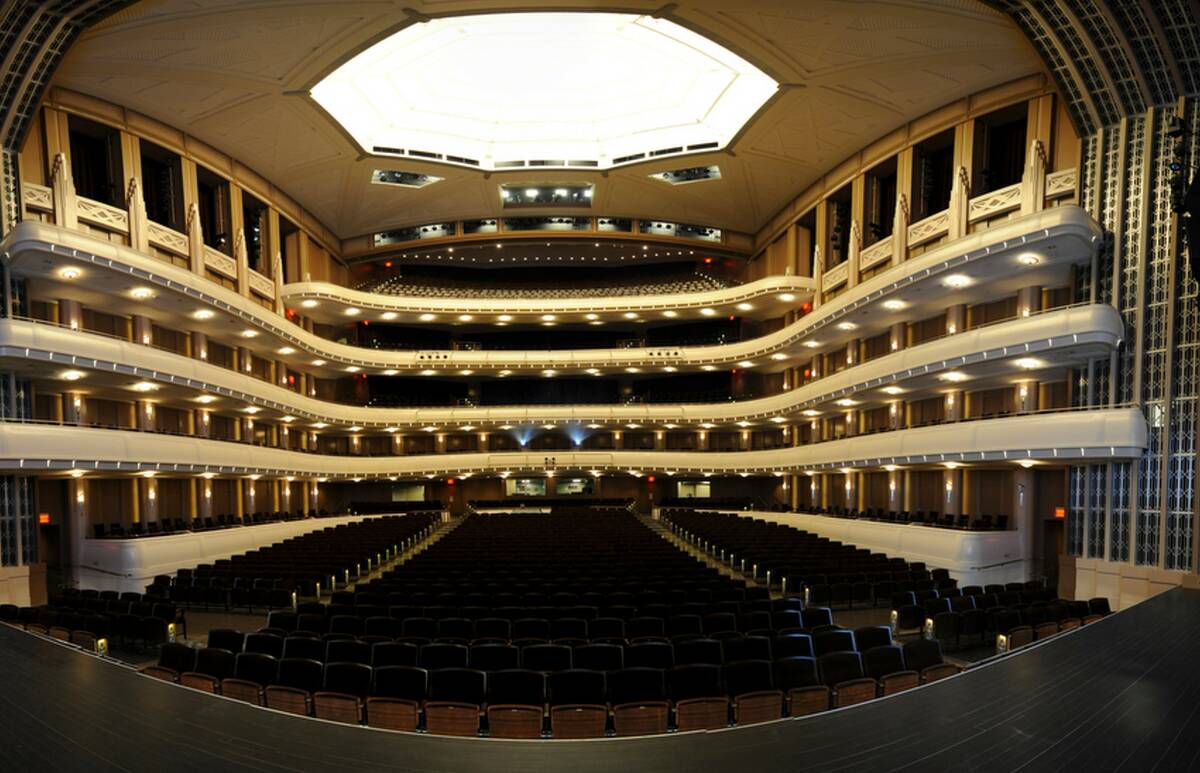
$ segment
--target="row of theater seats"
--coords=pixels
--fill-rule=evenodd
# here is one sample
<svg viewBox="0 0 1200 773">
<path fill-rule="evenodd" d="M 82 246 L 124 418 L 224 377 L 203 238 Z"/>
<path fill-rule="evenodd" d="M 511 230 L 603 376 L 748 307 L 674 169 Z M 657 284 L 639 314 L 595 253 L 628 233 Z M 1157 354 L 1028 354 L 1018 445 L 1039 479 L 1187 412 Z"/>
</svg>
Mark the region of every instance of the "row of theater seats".
<svg viewBox="0 0 1200 773">
<path fill-rule="evenodd" d="M 635 274 L 626 282 L 619 281 L 620 277 L 611 274 L 602 281 L 576 283 L 566 286 L 558 282 L 548 283 L 544 286 L 497 286 L 493 284 L 473 284 L 471 280 L 455 281 L 443 275 L 432 280 L 437 283 L 422 283 L 414 275 L 408 278 L 398 275 L 360 285 L 358 289 L 367 292 L 415 297 L 529 298 L 558 298 L 656 295 L 705 292 L 728 288 L 731 283 L 715 276 L 694 271 L 676 272 L 659 277 L 639 279 Z"/>
<path fill-rule="evenodd" d="M 1003 646 L 1010 649 L 1040 639 L 1093 622 L 1110 613 L 1108 599 L 1100 597 L 1085 601 L 1055 599 L 1050 591 L 1011 589 L 992 593 L 977 586 L 970 586 L 960 595 L 919 600 L 912 594 L 898 594 L 893 598 L 892 617 L 895 630 L 922 630 L 948 647 L 958 647 L 965 641 L 969 643 L 983 643 L 997 636 L 1004 636 Z"/>
<path fill-rule="evenodd" d="M 442 516 L 437 512 L 419 512 L 397 516 L 379 516 L 314 531 L 235 556 L 177 572 L 174 578 L 158 578 L 148 591 L 169 597 L 176 602 L 210 605 L 261 606 L 280 607 L 293 605 L 292 593 L 306 597 L 317 596 L 319 589 L 327 590 L 339 583 L 348 583 L 431 533 Z M 273 590 L 275 594 L 256 603 L 253 590 Z M 235 598 L 234 589 L 246 589 L 251 596 Z"/>
<path fill-rule="evenodd" d="M 191 518 L 178 517 L 172 518 L 161 517 L 157 520 L 136 522 L 127 527 L 119 522 L 93 524 L 93 537 L 98 538 L 124 538 L 163 535 L 187 532 L 197 532 L 286 521 L 294 521 L 303 520 L 309 517 L 328 517 L 336 514 L 322 509 L 309 515 L 300 510 L 293 512 L 282 511 L 249 513 L 242 516 L 234 514 L 219 514 L 215 517 Z"/>
<path fill-rule="evenodd" d="M 78 595 L 55 598 L 52 604 L 35 607 L 20 607 L 10 604 L 0 605 L 0 621 L 22 626 L 27 629 L 74 642 L 78 634 L 86 634 L 91 638 L 93 650 L 96 640 L 104 639 L 111 646 L 135 647 L 139 650 L 164 644 L 170 639 L 173 629 L 186 636 L 186 619 L 182 611 L 172 604 L 155 602 L 151 597 L 140 597 L 137 593 L 125 594 L 126 598 L 117 598 L 114 591 L 113 596 L 104 598 Z"/>
<path fill-rule="evenodd" d="M 387 729 L 463 736 L 486 735 L 503 738 L 595 738 L 611 734 L 622 736 L 721 728 L 808 714 L 854 704 L 914 687 L 955 673 L 958 668 L 943 662 L 937 642 L 920 639 L 904 645 L 882 644 L 861 653 L 845 649 L 817 656 L 801 655 L 660 667 L 620 664 L 616 669 L 568 667 L 549 671 L 525 667 L 484 670 L 459 666 L 422 667 L 406 661 L 412 653 L 382 641 L 371 646 L 369 662 L 288 657 L 210 647 L 197 651 L 184 646 L 164 648 L 159 665 L 144 669 L 151 676 L 283 711 Z M 340 654 L 359 642 L 328 642 Z M 618 663 L 583 659 L 601 666 Z"/>
<path fill-rule="evenodd" d="M 813 508 L 796 512 L 805 512 L 830 515 L 836 517 L 922 525 L 965 530 L 1007 530 L 1009 517 L 1005 515 L 982 514 L 974 518 L 968 514 L 942 514 L 936 511 L 897 511 L 880 508 L 866 508 L 862 510 L 843 507 L 839 508 Z"/>
</svg>

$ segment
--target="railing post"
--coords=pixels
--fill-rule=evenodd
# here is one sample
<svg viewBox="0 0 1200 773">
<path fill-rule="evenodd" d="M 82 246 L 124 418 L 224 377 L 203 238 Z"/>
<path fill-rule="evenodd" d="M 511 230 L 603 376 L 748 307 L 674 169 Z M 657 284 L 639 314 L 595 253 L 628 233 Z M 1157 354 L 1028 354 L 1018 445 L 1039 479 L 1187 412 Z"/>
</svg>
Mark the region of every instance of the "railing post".
<svg viewBox="0 0 1200 773">
<path fill-rule="evenodd" d="M 1047 162 L 1044 147 L 1040 139 L 1034 139 L 1030 147 L 1021 183 L 1021 215 L 1039 211 L 1044 208 L 1046 184 L 1046 168 Z"/>
<path fill-rule="evenodd" d="M 51 171 L 51 184 L 55 221 L 58 226 L 70 229 L 76 229 L 78 224 L 76 191 L 70 174 L 69 165 L 63 153 L 57 153 L 54 159 Z"/>
</svg>

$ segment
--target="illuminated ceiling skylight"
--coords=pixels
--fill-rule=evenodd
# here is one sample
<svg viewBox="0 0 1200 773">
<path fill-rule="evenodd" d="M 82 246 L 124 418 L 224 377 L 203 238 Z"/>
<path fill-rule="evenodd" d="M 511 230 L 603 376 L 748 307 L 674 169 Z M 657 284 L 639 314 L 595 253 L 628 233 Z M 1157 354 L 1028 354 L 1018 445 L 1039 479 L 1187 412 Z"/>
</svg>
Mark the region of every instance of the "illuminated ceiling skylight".
<svg viewBox="0 0 1200 773">
<path fill-rule="evenodd" d="M 605 168 L 650 158 L 723 148 L 779 87 L 774 80 L 726 48 L 668 20 L 620 13 L 546 12 L 445 17 L 412 24 L 351 58 L 314 86 L 311 96 L 368 152 L 445 161 L 490 169 L 551 166 Z"/>
</svg>

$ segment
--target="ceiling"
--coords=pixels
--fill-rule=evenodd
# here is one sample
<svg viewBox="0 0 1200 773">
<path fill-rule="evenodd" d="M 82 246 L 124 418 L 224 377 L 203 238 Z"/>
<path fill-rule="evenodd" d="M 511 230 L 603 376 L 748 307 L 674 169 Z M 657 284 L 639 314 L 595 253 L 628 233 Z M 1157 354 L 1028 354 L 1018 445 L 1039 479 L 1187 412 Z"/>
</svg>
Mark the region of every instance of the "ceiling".
<svg viewBox="0 0 1200 773">
<path fill-rule="evenodd" d="M 718 41 L 785 85 L 725 151 L 662 159 L 603 172 L 518 170 L 492 173 L 410 159 L 361 158 L 353 142 L 305 95 L 322 76 L 370 43 L 417 17 L 514 8 L 603 9 L 650 13 L 663 6 L 647 2 L 525 2 L 520 5 L 490 0 L 206 0 L 143 0 L 90 29 L 67 54 L 53 83 L 125 106 L 181 129 L 245 163 L 288 193 L 342 238 L 415 223 L 502 215 L 498 184 L 590 181 L 596 185 L 592 214 L 649 217 L 753 232 L 827 171 L 875 139 L 952 100 L 1044 69 L 1034 51 L 1008 18 L 974 0 L 738 0 L 684 0 L 664 7 L 671 19 Z M 432 174 L 446 179 L 418 190 L 369 183 L 376 167 Z M 718 163 L 721 178 L 677 187 L 648 177 L 653 172 Z M 515 62 L 496 69 L 496 79 L 521 78 L 519 56 Z"/>
</svg>

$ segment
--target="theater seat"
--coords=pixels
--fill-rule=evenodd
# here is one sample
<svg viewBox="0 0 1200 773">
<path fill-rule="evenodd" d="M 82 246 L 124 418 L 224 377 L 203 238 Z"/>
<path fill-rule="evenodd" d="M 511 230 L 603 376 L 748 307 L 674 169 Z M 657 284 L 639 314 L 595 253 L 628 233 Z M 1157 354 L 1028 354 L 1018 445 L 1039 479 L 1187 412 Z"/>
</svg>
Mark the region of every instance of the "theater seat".
<svg viewBox="0 0 1200 773">
<path fill-rule="evenodd" d="M 513 668 L 489 673 L 487 680 L 487 705 L 486 712 L 490 737 L 501 738 L 536 739 L 542 736 L 545 698 L 545 676 L 537 671 Z"/>
<path fill-rule="evenodd" d="M 657 668 L 631 667 L 608 674 L 609 701 L 612 708 L 613 726 L 616 736 L 634 736 L 666 733 L 668 728 L 670 708 L 665 687 L 664 671 Z"/>
</svg>

